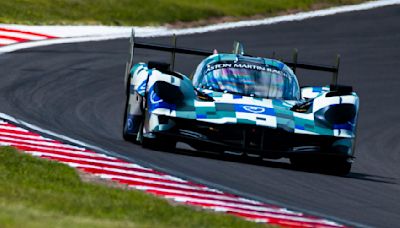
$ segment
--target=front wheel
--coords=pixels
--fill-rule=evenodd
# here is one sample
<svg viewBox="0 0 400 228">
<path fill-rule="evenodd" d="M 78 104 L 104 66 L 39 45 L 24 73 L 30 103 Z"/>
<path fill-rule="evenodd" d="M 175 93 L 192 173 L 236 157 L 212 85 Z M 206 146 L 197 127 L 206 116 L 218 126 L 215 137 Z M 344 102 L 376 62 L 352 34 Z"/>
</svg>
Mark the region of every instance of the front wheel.
<svg viewBox="0 0 400 228">
<path fill-rule="evenodd" d="M 146 148 L 159 151 L 172 151 L 175 149 L 176 145 L 176 140 L 175 140 L 168 138 L 159 137 L 151 138 L 145 137 L 142 135 L 141 139 L 141 143 L 144 148 Z"/>
<path fill-rule="evenodd" d="M 345 176 L 349 174 L 351 170 L 352 164 L 352 163 L 347 161 L 343 161 L 341 162 L 336 164 L 335 174 L 342 176 Z"/>
<path fill-rule="evenodd" d="M 346 158 L 334 158 L 330 157 L 324 158 L 305 157 L 299 156 L 290 158 L 290 162 L 292 166 L 296 169 L 304 170 L 309 171 L 314 171 L 331 174 L 341 176 L 345 176 L 349 174 L 352 166 L 352 161 Z"/>
<path fill-rule="evenodd" d="M 143 115 L 141 109 L 142 98 L 139 94 L 135 93 L 136 94 L 129 94 L 126 100 L 123 123 L 123 131 L 122 133 L 123 137 L 126 141 L 137 142 L 137 137 L 138 133 L 141 129 L 141 125 L 143 121 Z"/>
</svg>

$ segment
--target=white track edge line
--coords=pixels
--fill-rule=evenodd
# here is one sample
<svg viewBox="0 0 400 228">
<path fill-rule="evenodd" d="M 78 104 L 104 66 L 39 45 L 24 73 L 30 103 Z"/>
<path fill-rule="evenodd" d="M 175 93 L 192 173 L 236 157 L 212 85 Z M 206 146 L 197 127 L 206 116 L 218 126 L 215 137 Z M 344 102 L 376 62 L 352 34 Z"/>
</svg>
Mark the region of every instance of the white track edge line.
<svg viewBox="0 0 400 228">
<path fill-rule="evenodd" d="M 46 130 L 37 126 L 15 118 L 11 116 L 4 113 L 0 113 L 0 119 L 3 119 L 26 127 L 34 131 L 40 132 L 70 143 L 77 145 L 100 152 L 107 155 L 113 156 L 117 158 L 128 158 L 123 156 L 119 154 L 114 152 L 108 151 L 99 147 L 85 143 L 81 141 L 56 133 L 52 131 Z"/>
<path fill-rule="evenodd" d="M 165 26 L 157 27 L 132 27 L 141 32 L 135 34 L 138 37 L 152 37 L 169 36 L 173 34 L 180 35 L 185 35 L 210 32 L 222 30 L 246 27 L 275 24 L 285 22 L 299 21 L 313 18 L 333 15 L 342 13 L 368 10 L 381 7 L 400 4 L 400 0 L 377 0 L 354 5 L 349 5 L 333 7 L 325 9 L 305 12 L 256 20 L 249 20 L 234 22 L 223 23 L 195 28 L 179 29 L 169 29 Z M 6 46 L 0 47 L 0 54 L 11 52 L 22 49 L 59 44 L 98 41 L 122 38 L 126 38 L 130 36 L 131 27 L 103 26 L 68 26 L 68 30 L 76 28 L 79 31 L 92 29 L 94 34 L 83 37 L 70 37 L 64 36 L 64 38 L 44 40 L 24 43 L 18 43 Z M 32 26 L 8 25 L 0 24 L 0 26 L 14 26 L 22 29 L 34 31 L 35 30 L 47 30 L 52 28 L 59 31 L 62 30 L 63 26 Z M 98 34 L 99 28 L 118 31 L 119 32 L 110 33 L 110 32 L 105 35 Z M 49 34 L 53 36 L 57 34 Z"/>
</svg>

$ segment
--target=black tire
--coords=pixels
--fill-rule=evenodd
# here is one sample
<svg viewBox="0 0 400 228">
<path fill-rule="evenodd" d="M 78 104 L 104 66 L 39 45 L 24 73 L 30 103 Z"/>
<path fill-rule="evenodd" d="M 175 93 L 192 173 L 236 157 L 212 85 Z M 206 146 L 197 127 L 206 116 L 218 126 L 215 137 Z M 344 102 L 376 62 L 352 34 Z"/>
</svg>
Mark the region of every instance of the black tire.
<svg viewBox="0 0 400 228">
<path fill-rule="evenodd" d="M 154 138 L 151 138 L 143 137 L 143 135 L 141 141 L 142 147 L 147 148 L 152 150 L 163 151 L 171 151 L 175 150 L 176 144 L 176 140 L 171 139 L 167 138 L 158 137 Z"/>
<path fill-rule="evenodd" d="M 148 115 L 144 115 L 143 124 L 141 125 L 139 138 L 141 139 L 139 140 L 142 145 L 142 147 L 153 150 L 164 151 L 170 151 L 174 150 L 176 145 L 176 141 L 172 138 L 168 137 L 169 138 L 158 136 L 152 135 L 152 137 L 146 137 L 144 133 L 146 128 L 149 126 L 149 115 L 147 114 Z"/>
<path fill-rule="evenodd" d="M 213 151 L 210 145 L 202 143 L 194 143 L 192 144 L 188 144 L 192 147 L 198 151 L 203 152 Z M 221 152 L 222 154 L 222 151 Z"/>
<path fill-rule="evenodd" d="M 291 165 L 293 168 L 302 170 L 309 169 L 313 166 L 313 164 L 311 160 L 303 157 L 299 157 L 295 156 L 297 157 L 291 157 L 290 160 Z"/>
<path fill-rule="evenodd" d="M 333 174 L 341 176 L 345 176 L 349 174 L 351 170 L 352 164 L 353 163 L 346 160 L 347 159 L 342 159 L 342 161 L 339 161 L 335 163 L 333 169 L 331 171 Z"/>
<path fill-rule="evenodd" d="M 124 140 L 127 141 L 133 142 L 137 142 L 137 133 L 133 133 L 128 131 L 129 126 L 127 125 L 129 125 L 127 117 L 128 113 L 128 100 L 127 102 L 124 113 L 123 124 L 123 132 L 122 132 Z M 129 99 L 128 97 L 127 100 Z"/>
<path fill-rule="evenodd" d="M 143 117 L 139 115 L 131 117 L 132 118 L 128 119 L 128 115 L 130 112 L 130 75 L 129 78 L 126 87 L 127 85 L 126 92 L 126 99 L 124 112 L 123 123 L 123 128 L 122 135 L 124 139 L 124 140 L 136 143 L 138 142 L 137 137 L 138 133 L 141 129 L 141 124 L 143 120 Z M 136 102 L 141 102 L 139 101 L 133 101 Z"/>
<path fill-rule="evenodd" d="M 349 174 L 353 163 L 346 158 L 327 157 L 321 158 L 317 158 L 309 156 L 297 156 L 290 158 L 290 162 L 293 168 L 306 171 L 326 173 L 329 174 L 341 176 L 345 176 Z"/>
</svg>

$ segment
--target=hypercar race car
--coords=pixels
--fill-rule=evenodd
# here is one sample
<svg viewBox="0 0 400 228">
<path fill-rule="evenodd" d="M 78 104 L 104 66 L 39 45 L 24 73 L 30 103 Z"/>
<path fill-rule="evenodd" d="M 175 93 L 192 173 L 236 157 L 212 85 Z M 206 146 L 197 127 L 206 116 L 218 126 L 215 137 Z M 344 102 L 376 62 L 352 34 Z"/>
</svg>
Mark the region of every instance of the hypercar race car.
<svg viewBox="0 0 400 228">
<path fill-rule="evenodd" d="M 178 48 L 174 45 L 156 45 L 134 41 L 134 34 L 131 39 L 131 58 L 127 65 L 125 80 L 127 97 L 123 125 L 123 139 L 139 143 L 146 147 L 163 150 L 174 149 L 177 141 L 184 142 L 199 150 L 215 151 L 255 158 L 265 158 L 270 159 L 289 158 L 292 165 L 300 168 L 321 167 L 327 171 L 342 175 L 349 173 L 353 162 L 359 101 L 357 94 L 348 86 L 337 85 L 338 61 L 336 66 L 327 66 L 298 63 L 296 53 L 292 62 L 285 62 L 270 58 L 256 57 L 245 54 L 241 43 L 235 43 L 233 53 L 215 53 L 191 49 Z M 331 86 L 309 87 L 300 88 L 295 73 L 296 68 L 333 72 L 333 80 Z M 194 71 L 192 79 L 185 75 L 174 71 L 175 53 L 207 56 Z M 133 64 L 134 47 L 172 52 L 172 63 L 150 62 Z"/>
</svg>

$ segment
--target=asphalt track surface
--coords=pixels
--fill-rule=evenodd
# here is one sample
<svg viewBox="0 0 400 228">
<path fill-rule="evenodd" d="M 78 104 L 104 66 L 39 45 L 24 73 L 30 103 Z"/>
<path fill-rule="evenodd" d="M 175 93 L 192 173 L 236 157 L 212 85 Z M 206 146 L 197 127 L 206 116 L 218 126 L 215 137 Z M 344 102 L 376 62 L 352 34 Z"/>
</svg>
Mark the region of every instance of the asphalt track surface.
<svg viewBox="0 0 400 228">
<path fill-rule="evenodd" d="M 400 112 L 398 96 L 400 85 L 400 5 L 366 11 L 348 13 L 302 21 L 184 36 L 178 38 L 178 46 L 192 47 L 211 50 L 216 47 L 222 50 L 230 50 L 233 40 L 241 40 L 250 54 L 271 55 L 273 49 L 282 57 L 290 57 L 293 47 L 299 48 L 301 60 L 333 64 L 335 53 L 341 53 L 342 61 L 339 83 L 353 85 L 361 99 L 356 160 L 351 173 L 348 177 L 342 177 L 292 170 L 285 160 L 266 162 L 259 164 L 245 163 L 197 152 L 165 152 L 151 151 L 123 141 L 121 134 L 124 100 L 123 74 L 125 61 L 128 57 L 128 39 L 95 42 L 57 45 L 24 50 L 0 56 L 0 111 L 39 126 L 122 154 L 142 163 L 150 164 L 178 175 L 268 202 L 272 200 L 289 207 L 315 212 L 363 225 L 378 227 L 397 227 L 400 222 Z M 329 76 L 306 72 L 298 72 L 301 85 L 329 83 Z M 188 74 L 201 59 L 196 57 L 178 56 L 177 68 Z M 169 55 L 155 52 L 137 51 L 136 59 L 169 60 Z M 168 38 L 153 38 L 146 41 L 161 43 L 170 43 Z"/>
</svg>

